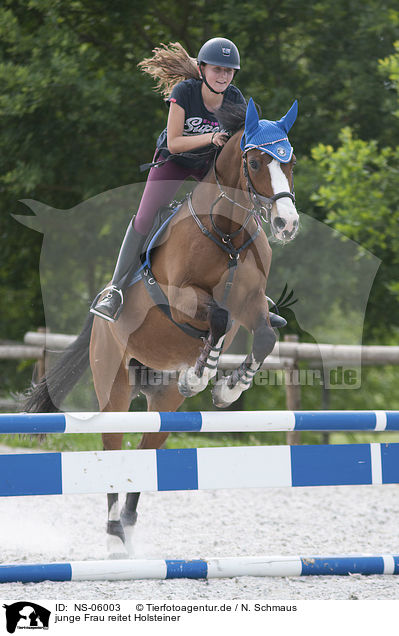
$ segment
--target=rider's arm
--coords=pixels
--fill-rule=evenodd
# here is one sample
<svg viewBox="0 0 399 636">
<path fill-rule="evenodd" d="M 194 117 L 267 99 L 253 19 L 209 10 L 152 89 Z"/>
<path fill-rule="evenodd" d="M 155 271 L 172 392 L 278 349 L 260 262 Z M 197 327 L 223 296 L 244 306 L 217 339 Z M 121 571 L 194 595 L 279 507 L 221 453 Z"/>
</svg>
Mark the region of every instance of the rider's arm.
<svg viewBox="0 0 399 636">
<path fill-rule="evenodd" d="M 174 153 L 184 152 L 206 146 L 212 143 L 212 133 L 207 133 L 203 134 L 183 136 L 183 132 L 185 119 L 185 110 L 179 105 L 171 101 L 170 106 L 167 127 L 167 144 L 169 152 Z"/>
<path fill-rule="evenodd" d="M 185 119 L 185 110 L 176 103 L 171 101 L 167 126 L 167 146 L 170 153 L 188 152 L 192 150 L 207 146 L 212 143 L 217 146 L 223 146 L 226 142 L 228 137 L 222 132 L 212 132 L 203 134 L 183 136 L 183 132 Z"/>
</svg>

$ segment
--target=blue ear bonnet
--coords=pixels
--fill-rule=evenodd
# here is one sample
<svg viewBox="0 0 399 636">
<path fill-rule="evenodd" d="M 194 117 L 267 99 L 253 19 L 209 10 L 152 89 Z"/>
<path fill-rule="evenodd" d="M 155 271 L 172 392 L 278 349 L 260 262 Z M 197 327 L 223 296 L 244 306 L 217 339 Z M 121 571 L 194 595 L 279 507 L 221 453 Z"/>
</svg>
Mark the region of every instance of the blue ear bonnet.
<svg viewBox="0 0 399 636">
<path fill-rule="evenodd" d="M 280 162 L 287 163 L 292 159 L 293 149 L 288 139 L 288 132 L 292 126 L 296 119 L 298 110 L 298 103 L 296 99 L 290 109 L 284 117 L 277 121 L 259 120 L 258 114 L 252 98 L 250 98 L 248 104 L 245 123 L 245 130 L 240 143 L 241 150 L 246 151 L 255 148 L 267 153 Z"/>
</svg>

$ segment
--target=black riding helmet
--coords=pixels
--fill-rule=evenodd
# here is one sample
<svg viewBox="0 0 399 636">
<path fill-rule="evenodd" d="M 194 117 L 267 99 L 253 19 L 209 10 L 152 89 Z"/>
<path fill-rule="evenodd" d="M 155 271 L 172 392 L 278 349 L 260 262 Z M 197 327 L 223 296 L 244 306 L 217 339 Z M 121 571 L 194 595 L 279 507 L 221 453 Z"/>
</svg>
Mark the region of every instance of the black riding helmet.
<svg viewBox="0 0 399 636">
<path fill-rule="evenodd" d="M 197 62 L 201 78 L 207 86 L 213 93 L 220 94 L 224 94 L 224 91 L 219 93 L 210 87 L 203 73 L 201 66 L 202 63 L 229 68 L 234 68 L 237 72 L 240 68 L 240 57 L 239 52 L 235 44 L 231 41 L 225 38 L 221 38 L 213 38 L 204 43 L 199 52 L 197 58 Z"/>
</svg>

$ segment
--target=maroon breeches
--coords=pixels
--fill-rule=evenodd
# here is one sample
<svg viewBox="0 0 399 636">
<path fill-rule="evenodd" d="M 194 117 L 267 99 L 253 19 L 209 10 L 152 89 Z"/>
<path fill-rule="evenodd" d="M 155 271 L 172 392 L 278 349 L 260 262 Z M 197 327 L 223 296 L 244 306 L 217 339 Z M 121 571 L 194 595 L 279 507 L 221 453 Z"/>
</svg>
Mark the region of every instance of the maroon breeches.
<svg viewBox="0 0 399 636">
<path fill-rule="evenodd" d="M 199 171 L 179 165 L 172 160 L 169 160 L 163 165 L 151 168 L 149 174 L 138 210 L 134 222 L 134 227 L 136 231 L 143 235 L 147 235 L 151 228 L 157 211 L 161 206 L 168 205 L 172 200 L 182 183 L 190 176 L 199 181 L 205 176 L 204 170 Z"/>
</svg>

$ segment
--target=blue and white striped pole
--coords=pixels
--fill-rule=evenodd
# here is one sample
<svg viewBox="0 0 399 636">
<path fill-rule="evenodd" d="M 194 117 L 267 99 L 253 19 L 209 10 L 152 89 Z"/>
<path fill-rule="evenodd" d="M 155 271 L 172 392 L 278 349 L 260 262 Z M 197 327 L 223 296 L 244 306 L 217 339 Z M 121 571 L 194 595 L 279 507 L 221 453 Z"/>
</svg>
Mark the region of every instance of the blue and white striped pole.
<svg viewBox="0 0 399 636">
<path fill-rule="evenodd" d="M 94 493 L 230 489 L 248 488 L 380 484 L 399 483 L 399 443 L 387 444 L 364 444 L 283 446 L 267 446 L 111 451 L 8 454 L 0 455 L 0 496 Z"/>
<path fill-rule="evenodd" d="M 348 556 L 318 556 L 314 557 L 286 556 L 234 557 L 187 560 L 124 560 L 88 561 L 46 564 L 0 565 L 0 583 L 21 582 L 61 581 L 165 579 L 185 578 L 194 579 L 229 578 L 243 576 L 254 576 L 258 577 L 275 576 L 342 575 L 354 574 L 373 575 L 399 575 L 399 555 L 352 555 Z"/>
<path fill-rule="evenodd" d="M 35 434 L 40 433 L 93 433 L 116 432 L 228 432 L 287 431 L 399 431 L 399 411 L 228 411 L 220 412 L 171 412 L 53 413 L 38 414 L 18 413 L 0 414 L 0 434 L 13 433 Z"/>
</svg>

